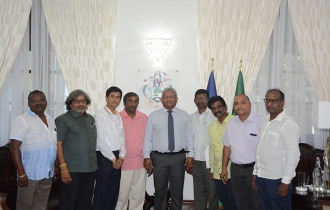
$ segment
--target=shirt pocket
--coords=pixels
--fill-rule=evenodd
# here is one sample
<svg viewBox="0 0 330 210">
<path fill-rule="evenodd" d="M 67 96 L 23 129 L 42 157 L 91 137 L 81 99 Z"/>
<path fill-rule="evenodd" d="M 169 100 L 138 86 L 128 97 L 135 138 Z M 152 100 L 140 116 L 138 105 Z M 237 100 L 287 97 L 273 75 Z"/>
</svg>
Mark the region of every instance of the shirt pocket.
<svg viewBox="0 0 330 210">
<path fill-rule="evenodd" d="M 269 145 L 273 147 L 273 146 L 277 146 L 279 141 L 279 133 L 272 131 L 268 131 L 265 136 L 264 139 L 265 144 Z"/>
</svg>

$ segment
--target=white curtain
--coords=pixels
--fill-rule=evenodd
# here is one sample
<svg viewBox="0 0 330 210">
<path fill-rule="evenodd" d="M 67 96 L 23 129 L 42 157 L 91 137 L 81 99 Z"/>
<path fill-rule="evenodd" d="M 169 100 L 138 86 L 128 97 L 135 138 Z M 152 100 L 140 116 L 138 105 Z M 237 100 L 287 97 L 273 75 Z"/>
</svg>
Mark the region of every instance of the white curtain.
<svg viewBox="0 0 330 210">
<path fill-rule="evenodd" d="M 37 89 L 43 91 L 46 95 L 48 104 L 47 107 L 46 112 L 54 118 L 65 112 L 65 106 L 64 102 L 67 95 L 67 91 L 61 71 L 57 63 L 54 51 L 51 44 L 43 11 L 41 0 L 33 0 L 33 3 L 31 11 L 31 20 L 27 26 L 27 30 L 26 30 L 16 58 L 5 84 L 0 92 L 0 147 L 9 141 L 9 136 L 11 121 L 16 117 L 24 113 L 28 110 L 28 95 L 30 91 Z M 30 69 L 32 73 L 28 73 Z"/>
<path fill-rule="evenodd" d="M 32 3 L 32 0 L 10 0 L 12 1 L 1 0 L 0 3 L 0 90 L 1 90 L 7 79 L 9 73 L 12 67 L 14 61 L 20 48 L 20 46 L 26 27 Z"/>
<path fill-rule="evenodd" d="M 200 86 L 206 88 L 210 72 L 211 58 L 214 58 L 215 77 L 218 95 L 223 96 L 227 103 L 228 108 L 231 109 L 239 71 L 240 60 L 243 60 L 243 75 L 245 88 L 245 92 L 249 93 L 256 77 L 269 40 L 270 35 L 273 28 L 276 16 L 280 4 L 280 0 L 261 0 L 257 1 L 253 0 L 226 0 L 222 1 L 216 0 L 197 0 L 197 17 L 200 67 Z"/>
<path fill-rule="evenodd" d="M 113 84 L 115 45 L 116 13 L 117 11 L 117 0 L 76 0 L 72 1 L 62 0 L 42 0 L 52 42 L 53 43 L 57 58 L 62 70 L 67 87 L 70 92 L 75 89 L 81 89 L 87 92 L 91 96 L 92 102 L 88 112 L 93 114 L 105 104 L 105 92 L 107 88 Z"/>
<path fill-rule="evenodd" d="M 266 91 L 271 88 L 279 88 L 285 93 L 285 108 L 287 113 L 292 116 L 301 128 L 301 135 L 300 142 L 310 144 L 318 148 L 324 149 L 324 142 L 323 131 L 313 129 L 312 121 L 313 117 L 312 108 L 315 97 L 311 86 L 305 72 L 302 59 L 299 54 L 298 48 L 291 21 L 287 0 L 282 0 L 280 7 L 268 45 L 263 60 L 262 60 L 259 72 L 250 94 L 250 98 L 252 103 L 252 108 L 254 112 L 259 113 L 263 115 L 267 114 L 263 100 L 265 97 Z"/>
<path fill-rule="evenodd" d="M 300 52 L 306 73 L 312 86 L 317 99 L 321 101 L 330 101 L 330 28 L 330 0 L 289 0 L 288 2 L 294 30 Z"/>
</svg>

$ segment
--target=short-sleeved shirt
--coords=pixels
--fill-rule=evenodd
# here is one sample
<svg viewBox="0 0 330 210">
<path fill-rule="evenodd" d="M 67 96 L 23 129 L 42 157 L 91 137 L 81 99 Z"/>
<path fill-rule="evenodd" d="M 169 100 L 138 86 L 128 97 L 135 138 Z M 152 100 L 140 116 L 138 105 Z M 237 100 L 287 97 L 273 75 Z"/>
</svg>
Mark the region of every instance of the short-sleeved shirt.
<svg viewBox="0 0 330 210">
<path fill-rule="evenodd" d="M 143 160 L 144 160 L 142 152 L 143 152 L 144 138 L 146 125 L 148 117 L 144 114 L 136 110 L 136 114 L 134 118 L 135 119 L 130 118 L 124 108 L 124 110 L 119 114 L 121 115 L 124 127 L 125 137 L 125 147 L 127 152 L 126 155 L 125 160 L 121 168 L 123 170 L 129 170 L 140 169 L 144 167 L 143 164 Z"/>
<path fill-rule="evenodd" d="M 70 172 L 92 172 L 96 171 L 98 167 L 97 163 L 96 152 L 96 142 L 97 134 L 96 130 L 95 121 L 91 115 L 84 113 L 85 118 L 80 115 L 72 110 L 67 112 L 56 118 L 55 122 L 57 127 L 57 139 L 62 142 L 63 149 L 64 153 L 64 157 L 67 164 Z"/>
<path fill-rule="evenodd" d="M 211 173 L 213 173 L 213 178 L 218 179 L 220 179 L 220 174 L 222 170 L 222 165 L 223 149 L 224 145 L 221 141 L 223 134 L 230 119 L 234 117 L 233 115 L 228 114 L 228 115 L 225 119 L 222 124 L 218 121 L 218 119 L 214 120 L 213 122 L 210 126 L 208 132 L 210 140 L 209 153 L 210 159 Z M 228 170 L 228 179 L 231 177 L 230 170 L 231 161 L 229 160 L 227 168 Z"/>
<path fill-rule="evenodd" d="M 240 164 L 248 164 L 256 161 L 256 151 L 258 144 L 258 140 L 260 125 L 264 118 L 260 115 L 251 112 L 248 118 L 243 122 L 239 118 L 239 116 L 236 116 L 229 121 L 227 125 L 226 129 L 222 138 L 222 142 L 225 146 L 230 147 L 231 151 L 230 159 L 233 163 Z"/>
<path fill-rule="evenodd" d="M 13 121 L 11 126 L 10 139 L 21 141 L 22 143 L 20 147 L 22 161 L 25 172 L 30 180 L 40 180 L 46 178 L 52 177 L 54 175 L 53 170 L 54 162 L 56 158 L 57 150 L 56 131 L 56 127 L 53 119 L 49 115 L 45 114 L 48 126 L 40 119 L 38 115 L 37 115 L 30 110 L 28 112 L 15 118 Z"/>
</svg>

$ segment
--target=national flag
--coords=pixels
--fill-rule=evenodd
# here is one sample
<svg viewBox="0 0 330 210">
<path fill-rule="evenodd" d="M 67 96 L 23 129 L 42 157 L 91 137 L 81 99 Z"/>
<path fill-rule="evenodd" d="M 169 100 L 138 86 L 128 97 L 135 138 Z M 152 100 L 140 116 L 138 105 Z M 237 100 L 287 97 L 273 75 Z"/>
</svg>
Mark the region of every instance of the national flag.
<svg viewBox="0 0 330 210">
<path fill-rule="evenodd" d="M 235 95 L 234 99 L 237 95 L 241 94 L 245 94 L 244 85 L 243 77 L 242 72 L 240 69 L 237 81 L 236 92 L 235 90 Z M 237 115 L 234 110 L 234 106 L 233 104 L 232 115 Z"/>
<path fill-rule="evenodd" d="M 211 71 L 207 87 L 207 89 L 209 93 L 209 98 L 213 97 L 211 96 L 215 96 L 217 95 L 216 86 L 215 82 L 214 75 L 213 71 Z"/>
</svg>

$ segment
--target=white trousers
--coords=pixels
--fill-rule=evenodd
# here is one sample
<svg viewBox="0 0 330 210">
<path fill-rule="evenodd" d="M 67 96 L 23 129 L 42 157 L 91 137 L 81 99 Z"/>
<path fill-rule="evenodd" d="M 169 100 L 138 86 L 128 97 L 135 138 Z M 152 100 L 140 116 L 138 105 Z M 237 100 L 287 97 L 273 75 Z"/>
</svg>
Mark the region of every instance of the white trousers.
<svg viewBox="0 0 330 210">
<path fill-rule="evenodd" d="M 142 169 L 128 170 L 122 170 L 121 173 L 120 189 L 119 196 L 116 208 L 116 210 L 127 210 L 128 198 L 129 200 L 129 209 L 132 210 L 142 210 L 145 198 L 146 190 L 146 183 L 147 173 L 146 171 L 143 167 Z"/>
</svg>

